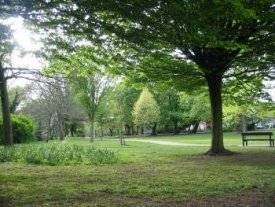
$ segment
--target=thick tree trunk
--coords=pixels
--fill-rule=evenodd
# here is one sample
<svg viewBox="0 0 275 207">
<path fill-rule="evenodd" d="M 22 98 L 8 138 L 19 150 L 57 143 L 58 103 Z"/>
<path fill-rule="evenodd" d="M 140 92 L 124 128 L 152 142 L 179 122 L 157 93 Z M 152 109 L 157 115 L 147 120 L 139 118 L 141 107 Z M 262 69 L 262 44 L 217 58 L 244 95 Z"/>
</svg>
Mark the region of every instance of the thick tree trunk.
<svg viewBox="0 0 275 207">
<path fill-rule="evenodd" d="M 219 154 L 223 154 L 228 152 L 224 147 L 223 139 L 222 122 L 222 98 L 221 94 L 222 84 L 222 75 L 218 74 L 213 74 L 213 73 L 206 76 L 207 83 L 208 83 L 210 99 L 211 106 L 212 122 L 212 136 L 211 147 L 208 153 L 209 154 L 214 154 L 212 155 Z"/>
<path fill-rule="evenodd" d="M 0 61 L 0 85 L 1 99 L 2 109 L 3 127 L 3 132 L 4 138 L 3 142 L 5 146 L 9 146 L 13 145 L 13 141 L 12 128 L 10 115 L 9 102 L 8 98 L 7 85 L 6 80 L 4 74 L 4 67 L 3 69 L 2 64 Z"/>
</svg>

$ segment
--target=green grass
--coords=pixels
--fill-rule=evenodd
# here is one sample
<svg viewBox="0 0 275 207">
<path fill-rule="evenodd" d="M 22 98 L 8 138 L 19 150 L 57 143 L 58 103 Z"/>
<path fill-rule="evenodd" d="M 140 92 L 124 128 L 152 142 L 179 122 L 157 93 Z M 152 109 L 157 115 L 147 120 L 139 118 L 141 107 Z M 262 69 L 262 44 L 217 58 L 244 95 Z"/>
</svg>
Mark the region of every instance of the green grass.
<svg viewBox="0 0 275 207">
<path fill-rule="evenodd" d="M 69 144 L 84 146 L 92 146 L 98 149 L 107 149 L 114 152 L 118 158 L 117 163 L 111 164 L 85 166 L 81 165 L 71 166 L 48 166 L 9 162 L 0 164 L 0 206 L 272 206 L 275 202 L 275 148 L 265 147 L 240 147 L 234 144 L 241 144 L 241 137 L 228 132 L 225 137 L 230 145 L 226 148 L 239 153 L 233 156 L 215 157 L 204 156 L 203 153 L 207 151 L 209 147 L 196 147 L 168 146 L 138 142 L 126 142 L 126 146 L 120 146 L 118 140 L 112 139 L 97 140 L 94 144 L 90 144 L 88 140 L 75 138 L 68 140 Z M 151 139 L 184 142 L 189 139 L 191 143 L 201 143 L 209 139 L 209 135 L 198 135 L 193 138 L 186 136 L 159 137 Z M 41 143 L 42 146 L 50 143 Z"/>
<path fill-rule="evenodd" d="M 169 136 L 165 136 L 159 135 L 161 136 L 156 136 L 138 137 L 134 139 L 147 139 L 154 140 L 167 141 L 171 141 L 183 143 L 194 144 L 210 144 L 211 142 L 211 133 L 209 132 L 207 133 L 191 134 L 179 135 Z M 227 145 L 242 145 L 242 139 L 240 133 L 241 132 L 226 132 L 228 133 L 224 133 L 224 144 Z M 266 143 L 268 147 L 269 142 L 268 144 L 267 140 L 266 142 L 260 141 L 254 142 L 254 141 L 250 143 L 253 144 L 264 144 Z M 275 130 L 262 130 L 265 131 L 272 131 L 275 135 Z"/>
<path fill-rule="evenodd" d="M 84 146 L 75 144 L 53 143 L 50 144 L 43 144 L 45 145 L 37 144 L 17 145 L 10 147 L 0 147 L 0 162 L 23 162 L 31 164 L 54 165 L 75 165 L 80 164 L 87 165 L 108 164 L 117 162 L 117 157 L 112 151 L 105 149 L 97 149 L 93 146 Z"/>
</svg>

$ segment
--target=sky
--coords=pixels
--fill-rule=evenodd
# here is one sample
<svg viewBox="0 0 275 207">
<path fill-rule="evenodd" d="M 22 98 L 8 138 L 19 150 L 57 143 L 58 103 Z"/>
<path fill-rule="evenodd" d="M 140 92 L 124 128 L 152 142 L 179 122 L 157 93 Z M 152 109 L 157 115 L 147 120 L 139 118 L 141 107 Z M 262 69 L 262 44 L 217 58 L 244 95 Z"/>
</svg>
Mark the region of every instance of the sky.
<svg viewBox="0 0 275 207">
<path fill-rule="evenodd" d="M 24 26 L 24 22 L 22 18 L 10 18 L 7 23 L 7 24 L 11 25 L 11 28 L 13 32 L 13 37 L 18 46 L 14 49 L 11 55 L 11 63 L 12 67 L 17 68 L 25 68 L 36 69 L 38 70 L 42 68 L 45 63 L 34 55 L 33 52 L 40 50 L 42 47 L 42 43 L 39 42 L 39 36 L 36 35 L 27 30 Z M 13 79 L 9 80 L 8 84 L 11 86 L 21 86 L 25 85 L 31 81 L 29 81 L 25 79 L 19 78 L 17 79 Z"/>
<path fill-rule="evenodd" d="M 39 42 L 39 36 L 29 31 L 24 27 L 24 23 L 22 18 L 12 18 L 9 20 L 10 24 L 13 31 L 13 36 L 15 40 L 21 48 L 21 52 L 19 49 L 14 50 L 11 56 L 12 64 L 13 67 L 21 67 L 35 69 L 41 69 L 45 63 L 34 55 L 32 53 L 39 50 L 43 48 L 43 46 L 41 42 Z M 15 86 L 18 85 L 24 85 L 30 82 L 24 79 L 14 79 L 9 82 L 9 85 Z M 270 94 L 273 100 L 275 100 L 275 82 L 271 82 L 266 84 L 269 85 L 273 88 L 267 90 Z M 22 55 L 22 51 L 26 51 L 27 52 Z"/>
</svg>

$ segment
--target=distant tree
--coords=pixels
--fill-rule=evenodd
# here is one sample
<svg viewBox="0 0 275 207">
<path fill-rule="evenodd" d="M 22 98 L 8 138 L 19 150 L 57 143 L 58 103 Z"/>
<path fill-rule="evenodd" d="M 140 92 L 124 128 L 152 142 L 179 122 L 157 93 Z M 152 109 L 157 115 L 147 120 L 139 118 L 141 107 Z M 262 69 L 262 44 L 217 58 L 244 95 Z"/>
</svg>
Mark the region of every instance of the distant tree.
<svg viewBox="0 0 275 207">
<path fill-rule="evenodd" d="M 18 108 L 23 101 L 26 100 L 27 90 L 27 88 L 16 86 L 18 87 L 13 87 L 9 89 L 8 94 L 9 92 L 10 112 L 10 113 L 14 114 L 17 110 L 18 112 Z"/>
<path fill-rule="evenodd" d="M 105 61 L 104 56 L 98 53 L 91 58 L 92 55 L 96 53 L 96 49 L 94 47 L 86 45 L 75 49 L 75 53 L 71 54 L 67 53 L 63 55 L 57 55 L 52 60 L 49 67 L 44 71 L 48 74 L 52 74 L 59 73 L 63 75 L 68 81 L 70 85 L 73 89 L 76 98 L 83 107 L 87 115 L 90 122 L 90 129 L 91 130 L 90 137 L 93 143 L 95 136 L 95 125 L 96 113 L 100 102 L 107 87 L 111 84 L 111 80 L 105 75 Z"/>
<path fill-rule="evenodd" d="M 182 110 L 182 116 L 183 122 L 185 125 L 192 126 L 193 128 L 192 133 L 196 133 L 200 122 L 203 121 L 207 122 L 211 120 L 210 105 L 209 101 L 206 95 L 202 94 L 194 95 L 189 95 L 185 93 L 180 93 L 180 102 Z"/>
<path fill-rule="evenodd" d="M 164 127 L 164 131 L 165 129 L 166 131 L 172 126 L 174 134 L 178 134 L 180 131 L 180 126 L 182 122 L 182 109 L 180 103 L 180 99 L 179 92 L 174 88 L 169 87 L 165 86 L 161 86 L 156 88 L 155 92 L 155 96 L 158 103 L 160 107 L 160 125 L 161 123 Z"/>
<path fill-rule="evenodd" d="M 251 105 L 226 105 L 224 108 L 224 114 L 223 112 L 224 120 L 224 125 L 225 129 L 237 129 L 241 122 L 240 131 L 244 132 L 247 131 L 247 120 L 256 115 L 256 112 L 253 106 Z"/>
<path fill-rule="evenodd" d="M 134 105 L 138 99 L 138 98 L 140 94 L 140 90 L 132 86 L 128 83 L 124 82 L 121 82 L 115 89 L 115 99 L 117 103 L 118 106 L 119 104 L 121 109 L 120 112 L 124 123 L 125 131 L 126 135 L 133 135 L 135 130 L 134 129 L 134 120 L 132 112 L 134 107 Z"/>
<path fill-rule="evenodd" d="M 241 81 L 234 80 L 236 81 L 230 81 L 225 83 L 223 98 L 224 98 L 224 112 L 225 126 L 230 128 L 234 128 L 239 127 L 240 131 L 246 131 L 248 122 L 254 117 L 254 120 L 258 115 L 258 110 L 256 108 L 260 109 L 259 105 L 260 106 L 264 106 L 268 107 L 268 104 L 272 104 L 272 100 L 269 94 L 264 90 L 266 86 L 265 85 L 260 76 L 252 81 L 246 80 Z M 265 110 L 263 110 L 261 114 L 265 114 Z"/>
<path fill-rule="evenodd" d="M 68 81 L 61 76 L 59 76 L 57 80 L 50 79 L 48 83 L 34 82 L 32 85 L 31 92 L 20 111 L 22 113 L 32 117 L 35 121 L 38 128 L 39 134 L 46 136 L 47 139 L 51 139 L 56 136 L 59 136 L 60 140 L 64 140 L 65 136 L 68 135 L 73 136 L 77 135 L 77 127 L 81 126 L 82 122 L 86 120 L 86 116 L 82 107 L 78 104 L 74 98 L 73 89 L 69 86 Z"/>
<path fill-rule="evenodd" d="M 135 124 L 144 126 L 150 126 L 152 129 L 152 135 L 156 135 L 156 131 L 157 123 L 159 122 L 160 118 L 160 110 L 158 105 L 152 94 L 151 94 L 147 88 L 144 88 L 133 108 L 133 115 Z"/>
<path fill-rule="evenodd" d="M 48 106 L 51 111 L 51 121 L 56 120 L 57 128 L 59 132 L 59 136 L 61 141 L 65 140 L 65 137 L 68 132 L 67 133 L 66 126 L 66 119 L 68 118 L 69 104 L 68 105 L 69 92 L 64 77 L 61 75 L 58 76 L 56 76 L 56 80 L 51 82 L 51 84 L 42 84 L 38 83 L 41 93 L 41 98 L 44 98 Z"/>
<path fill-rule="evenodd" d="M 224 110 L 224 119 L 225 127 L 231 129 L 237 129 L 243 132 L 247 131 L 248 130 L 254 130 L 256 124 L 262 121 L 268 121 L 274 118 L 275 117 L 274 102 L 262 102 L 258 101 L 258 102 L 244 104 L 242 105 L 225 105 Z"/>
<path fill-rule="evenodd" d="M 96 120 L 98 124 L 101 138 L 103 138 L 105 134 L 105 131 L 111 129 L 108 127 L 112 126 L 115 126 L 115 120 L 114 122 L 115 117 L 114 112 L 115 110 L 113 96 L 113 89 L 112 91 L 109 87 L 105 92 L 101 102 L 99 104 L 97 110 L 96 116 Z"/>
</svg>

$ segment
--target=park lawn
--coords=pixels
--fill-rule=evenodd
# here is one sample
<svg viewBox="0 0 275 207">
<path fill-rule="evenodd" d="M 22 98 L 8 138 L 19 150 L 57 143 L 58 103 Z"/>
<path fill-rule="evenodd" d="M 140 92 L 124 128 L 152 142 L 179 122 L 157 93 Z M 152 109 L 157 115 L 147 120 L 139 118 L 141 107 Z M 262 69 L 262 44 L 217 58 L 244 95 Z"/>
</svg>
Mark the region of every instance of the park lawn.
<svg viewBox="0 0 275 207">
<path fill-rule="evenodd" d="M 192 144 L 209 144 L 210 146 L 211 140 L 211 132 L 207 132 L 209 133 L 188 134 L 181 135 L 167 136 L 160 135 L 156 136 L 152 136 L 129 138 L 130 139 L 136 139 L 140 140 L 141 139 L 150 140 L 165 141 L 176 142 Z M 224 144 L 227 145 L 242 145 L 242 138 L 240 132 L 227 132 L 225 133 L 224 134 Z M 269 144 L 268 140 L 267 142 L 259 141 L 252 141 L 254 142 L 249 142 L 249 145 L 258 145 L 258 144 L 262 145 L 266 144 L 267 147 Z M 270 131 L 274 133 L 275 135 L 275 130 L 273 129 L 269 129 L 265 130 L 257 130 L 260 131 Z"/>
<path fill-rule="evenodd" d="M 230 146 L 229 149 L 239 153 L 233 156 L 215 157 L 204 156 L 203 153 L 207 151 L 208 147 L 196 147 L 168 146 L 136 142 L 127 142 L 125 146 L 120 146 L 118 140 L 95 141 L 94 145 L 99 148 L 107 148 L 116 152 L 118 157 L 118 163 L 94 166 L 45 166 L 16 163 L 0 163 L 0 206 L 212 206 L 272 206 L 275 202 L 275 148 L 265 147 L 246 147 Z M 90 144 L 87 139 L 71 139 L 67 142 L 86 145 Z"/>
</svg>

